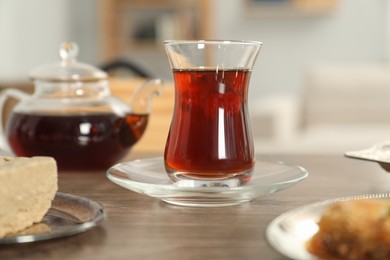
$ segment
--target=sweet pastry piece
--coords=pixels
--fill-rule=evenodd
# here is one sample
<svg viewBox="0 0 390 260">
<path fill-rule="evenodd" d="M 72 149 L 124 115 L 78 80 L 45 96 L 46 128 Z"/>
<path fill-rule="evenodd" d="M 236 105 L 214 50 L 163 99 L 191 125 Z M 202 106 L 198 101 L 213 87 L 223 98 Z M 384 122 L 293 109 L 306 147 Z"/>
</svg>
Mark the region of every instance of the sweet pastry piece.
<svg viewBox="0 0 390 260">
<path fill-rule="evenodd" d="M 56 162 L 53 158 L 47 157 L 33 157 L 29 158 L 21 157 L 14 158 L 0 157 L 0 238 L 10 233 L 15 233 L 41 221 L 43 217 L 50 207 L 58 187 L 57 184 L 57 167 Z"/>
<path fill-rule="evenodd" d="M 307 245 L 308 251 L 322 259 L 342 259 L 346 260 L 353 259 L 382 259 L 390 259 L 390 203 L 388 200 L 374 199 L 367 199 L 363 200 L 354 200 L 343 202 L 339 202 L 326 209 L 319 222 L 319 230 L 311 239 Z"/>
</svg>

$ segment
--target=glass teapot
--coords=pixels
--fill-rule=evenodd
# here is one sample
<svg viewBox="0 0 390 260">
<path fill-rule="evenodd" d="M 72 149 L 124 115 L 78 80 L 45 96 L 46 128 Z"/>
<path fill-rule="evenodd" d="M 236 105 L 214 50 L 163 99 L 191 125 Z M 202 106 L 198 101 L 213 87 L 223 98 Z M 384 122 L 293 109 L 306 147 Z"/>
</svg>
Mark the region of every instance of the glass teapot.
<svg viewBox="0 0 390 260">
<path fill-rule="evenodd" d="M 132 97 L 128 105 L 110 94 L 107 74 L 103 71 L 92 66 L 77 61 L 78 48 L 75 43 L 67 42 L 61 45 L 59 49 L 61 60 L 55 63 L 44 65 L 33 70 L 30 75 L 35 87 L 34 93 L 30 95 L 16 89 L 6 89 L 0 93 L 0 109 L 4 110 L 5 102 L 11 97 L 18 100 L 9 115 L 5 127 L 1 125 L 0 130 L 4 149 L 17 156 L 50 156 L 55 158 L 60 169 L 80 170 L 103 169 L 113 165 L 126 155 L 130 149 L 142 136 L 146 128 L 152 100 L 154 95 L 159 95 L 164 87 L 160 80 L 152 80 L 139 87 Z M 3 111 L 0 111 L 0 122 L 4 122 L 2 117 Z"/>
</svg>

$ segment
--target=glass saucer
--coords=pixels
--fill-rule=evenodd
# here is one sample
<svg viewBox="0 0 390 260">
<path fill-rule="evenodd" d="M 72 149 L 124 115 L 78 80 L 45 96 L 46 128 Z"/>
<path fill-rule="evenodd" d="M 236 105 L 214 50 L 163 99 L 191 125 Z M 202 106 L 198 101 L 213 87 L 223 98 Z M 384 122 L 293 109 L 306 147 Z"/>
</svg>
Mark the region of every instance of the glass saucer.
<svg viewBox="0 0 390 260">
<path fill-rule="evenodd" d="M 163 157 L 131 161 L 118 164 L 108 169 L 107 174 L 108 179 L 122 187 L 143 194 L 160 199 L 171 204 L 183 206 L 196 206 L 200 207 L 227 206 L 234 205 L 250 201 L 257 197 L 273 193 L 291 186 L 303 180 L 308 176 L 308 172 L 304 168 L 287 164 L 281 162 L 257 161 L 251 180 L 243 186 L 237 186 L 233 183 L 231 188 L 228 182 L 224 185 L 214 186 L 197 181 L 196 186 L 191 186 L 190 180 L 184 180 L 173 183 L 169 178 L 165 171 Z"/>
</svg>

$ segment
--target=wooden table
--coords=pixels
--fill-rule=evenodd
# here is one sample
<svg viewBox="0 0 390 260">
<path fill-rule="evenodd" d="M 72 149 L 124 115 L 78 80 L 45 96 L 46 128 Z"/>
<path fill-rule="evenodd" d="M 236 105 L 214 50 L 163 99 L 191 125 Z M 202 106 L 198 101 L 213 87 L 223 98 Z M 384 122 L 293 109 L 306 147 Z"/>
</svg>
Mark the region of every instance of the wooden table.
<svg viewBox="0 0 390 260">
<path fill-rule="evenodd" d="M 81 234 L 66 238 L 27 244 L 0 246 L 0 259 L 203 259 L 265 259 L 269 260 L 285 258 L 269 246 L 265 238 L 266 226 L 278 215 L 302 205 L 320 200 L 344 196 L 377 192 L 385 192 L 390 190 L 390 176 L 375 163 L 344 158 L 342 155 L 286 155 L 272 156 L 258 155 L 260 159 L 279 160 L 305 167 L 310 175 L 305 181 L 293 187 L 270 196 L 257 198 L 252 202 L 230 207 L 208 208 L 197 208 L 174 206 L 146 196 L 129 191 L 114 184 L 107 180 L 104 172 L 89 172 L 79 173 L 61 172 L 59 176 L 60 191 L 89 198 L 100 203 L 106 210 L 108 217 L 100 226 Z M 132 154 L 131 158 L 152 156 L 148 154 Z"/>
</svg>

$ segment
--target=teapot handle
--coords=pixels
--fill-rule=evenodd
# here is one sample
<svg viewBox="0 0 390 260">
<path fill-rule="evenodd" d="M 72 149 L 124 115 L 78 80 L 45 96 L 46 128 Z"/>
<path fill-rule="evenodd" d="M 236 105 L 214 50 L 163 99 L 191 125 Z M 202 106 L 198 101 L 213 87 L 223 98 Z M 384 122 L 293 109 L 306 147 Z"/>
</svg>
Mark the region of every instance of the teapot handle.
<svg viewBox="0 0 390 260">
<path fill-rule="evenodd" d="M 142 86 L 139 87 L 133 95 L 130 101 L 130 105 L 132 108 L 134 113 L 141 114 L 146 114 L 150 113 L 153 97 L 157 95 L 161 95 L 164 87 L 163 82 L 161 79 L 152 79 L 145 82 L 144 82 Z"/>
<path fill-rule="evenodd" d="M 11 97 L 16 99 L 19 100 L 24 100 L 30 97 L 29 95 L 20 90 L 12 88 L 8 88 L 10 89 L 4 89 L 4 90 L 0 92 L 0 149 L 4 151 L 5 153 L 12 154 L 12 150 L 10 148 L 5 136 L 5 133 L 4 129 L 5 127 L 3 123 L 4 108 L 7 100 Z"/>
</svg>

